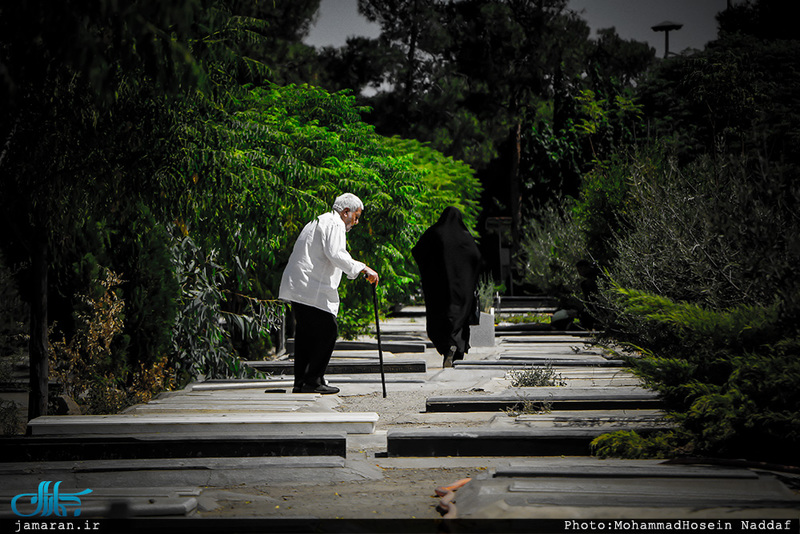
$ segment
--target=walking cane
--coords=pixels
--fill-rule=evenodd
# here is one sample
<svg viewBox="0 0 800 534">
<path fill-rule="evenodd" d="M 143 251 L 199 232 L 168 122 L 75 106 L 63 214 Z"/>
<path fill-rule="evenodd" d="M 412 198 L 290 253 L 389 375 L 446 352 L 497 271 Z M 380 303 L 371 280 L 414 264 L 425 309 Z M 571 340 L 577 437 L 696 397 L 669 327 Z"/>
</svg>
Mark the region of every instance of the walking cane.
<svg viewBox="0 0 800 534">
<path fill-rule="evenodd" d="M 376 289 L 376 284 L 374 284 L 372 289 L 375 314 L 376 328 L 377 340 L 379 356 L 379 361 L 381 377 L 383 398 L 387 398 L 384 370 L 381 342 L 378 309 L 378 303 Z"/>
</svg>

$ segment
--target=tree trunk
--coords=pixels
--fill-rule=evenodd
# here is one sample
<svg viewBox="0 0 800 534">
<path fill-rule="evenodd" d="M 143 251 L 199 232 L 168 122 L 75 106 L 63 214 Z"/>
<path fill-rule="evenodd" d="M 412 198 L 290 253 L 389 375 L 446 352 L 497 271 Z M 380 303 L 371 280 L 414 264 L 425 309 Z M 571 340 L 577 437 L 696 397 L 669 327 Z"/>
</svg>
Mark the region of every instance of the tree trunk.
<svg viewBox="0 0 800 534">
<path fill-rule="evenodd" d="M 509 180 L 510 184 L 510 204 L 512 223 L 511 231 L 512 233 L 512 255 L 519 251 L 522 197 L 520 183 L 519 169 L 521 160 L 521 133 L 522 123 L 518 120 L 514 126 L 511 133 L 512 149 Z"/>
<path fill-rule="evenodd" d="M 416 54 L 417 42 L 419 38 L 419 27 L 417 19 L 419 15 L 418 10 L 418 0 L 414 0 L 412 11 L 412 25 L 409 34 L 409 48 L 407 56 L 407 67 L 403 90 L 404 92 L 404 101 L 409 102 L 414 89 L 414 83 L 416 71 Z"/>
<path fill-rule="evenodd" d="M 32 285 L 33 292 L 31 296 L 29 357 L 30 367 L 30 388 L 28 406 L 28 420 L 47 414 L 49 372 L 48 351 L 48 316 L 47 312 L 48 302 L 48 257 L 47 240 L 36 230 L 31 253 L 32 263 Z"/>
</svg>

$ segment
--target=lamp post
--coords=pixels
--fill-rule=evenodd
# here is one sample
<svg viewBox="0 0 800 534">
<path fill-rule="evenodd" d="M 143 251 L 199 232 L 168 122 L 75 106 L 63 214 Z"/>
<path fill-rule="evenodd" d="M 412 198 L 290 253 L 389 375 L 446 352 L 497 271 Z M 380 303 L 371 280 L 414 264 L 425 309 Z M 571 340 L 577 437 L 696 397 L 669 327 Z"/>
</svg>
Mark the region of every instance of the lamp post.
<svg viewBox="0 0 800 534">
<path fill-rule="evenodd" d="M 665 35 L 665 47 L 664 58 L 667 58 L 669 51 L 669 32 L 673 30 L 678 30 L 682 28 L 683 24 L 669 21 L 665 21 L 652 27 L 652 30 L 658 32 L 664 31 Z"/>
</svg>

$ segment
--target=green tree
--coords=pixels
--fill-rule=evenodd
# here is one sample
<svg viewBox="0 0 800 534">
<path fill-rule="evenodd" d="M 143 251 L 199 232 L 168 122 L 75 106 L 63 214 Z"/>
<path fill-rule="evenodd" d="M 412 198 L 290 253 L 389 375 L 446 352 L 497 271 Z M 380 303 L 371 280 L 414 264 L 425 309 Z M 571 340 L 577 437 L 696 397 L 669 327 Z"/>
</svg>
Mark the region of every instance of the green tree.
<svg viewBox="0 0 800 534">
<path fill-rule="evenodd" d="M 480 210 L 478 203 L 481 192 L 481 187 L 473 170 L 469 165 L 445 155 L 418 141 L 394 137 L 387 140 L 387 144 L 395 149 L 404 158 L 409 158 L 414 169 L 420 173 L 423 187 L 421 193 L 422 197 L 421 216 L 427 226 L 434 224 L 447 206 L 456 206 L 463 213 L 466 227 L 475 228 Z"/>
<path fill-rule="evenodd" d="M 434 148 L 480 169 L 501 153 L 509 162 L 503 167 L 505 189 L 503 196 L 508 199 L 516 235 L 522 213 L 522 194 L 520 172 L 523 124 L 532 120 L 541 100 L 551 98 L 554 86 L 571 79 L 582 69 L 580 59 L 589 31 L 585 23 L 566 9 L 566 2 L 559 0 L 533 2 L 509 0 L 450 2 L 419 0 L 404 2 L 385 0 L 363 0 L 358 6 L 368 18 L 381 24 L 383 34 L 375 41 L 378 49 L 391 50 L 382 75 L 390 87 L 370 99 L 378 132 L 429 141 Z"/>
<path fill-rule="evenodd" d="M 158 114 L 140 114 L 142 107 L 158 108 L 158 101 L 148 104 L 152 86 L 139 80 L 147 79 L 169 90 L 176 90 L 182 84 L 198 80 L 195 66 L 185 52 L 185 41 L 192 16 L 199 4 L 191 1 L 168 6 L 158 2 L 140 2 L 136 9 L 127 9 L 108 1 L 84 6 L 71 3 L 52 5 L 37 1 L 4 6 L 0 42 L 7 99 L 3 99 L 0 163 L 0 197 L 9 234 L 4 243 L 11 257 L 28 256 L 32 283 L 24 293 L 31 303 L 30 340 L 31 379 L 30 418 L 46 413 L 48 369 L 47 345 L 48 267 L 70 242 L 73 230 L 91 210 L 115 212 L 115 199 L 141 196 L 157 189 L 151 181 L 153 161 L 141 140 L 158 128 L 149 121 Z"/>
<path fill-rule="evenodd" d="M 474 220 L 479 189 L 469 168 L 415 142 L 382 138 L 363 120 L 355 98 L 345 93 L 331 94 L 315 86 L 271 86 L 246 90 L 226 101 L 187 109 L 178 137 L 170 172 L 186 179 L 180 217 L 188 232 L 202 249 L 219 251 L 217 262 L 233 274 L 240 265 L 242 276 L 225 287 L 228 291 L 256 300 L 275 301 L 280 277 L 294 240 L 304 224 L 329 208 L 335 196 L 347 190 L 363 198 L 366 207 L 359 230 L 348 239 L 352 251 L 381 274 L 379 289 L 384 302 L 404 302 L 416 281 L 416 272 L 409 251 L 433 216 L 432 210 L 457 201 Z M 354 334 L 368 324 L 372 302 L 366 284 L 352 283 L 342 285 L 343 310 L 340 319 L 344 334 Z"/>
<path fill-rule="evenodd" d="M 141 220 L 139 206 L 151 206 L 159 218 L 169 209 L 175 187 L 169 176 L 158 172 L 164 153 L 164 139 L 173 127 L 171 110 L 180 101 L 171 97 L 183 95 L 197 87 L 210 87 L 209 79 L 189 49 L 218 25 L 227 22 L 218 18 L 221 2 L 190 0 L 174 4 L 143 0 L 128 5 L 104 1 L 91 4 L 30 2 L 4 6 L 0 20 L 0 67 L 3 97 L 0 112 L 0 196 L 8 232 L 3 238 L 3 247 L 15 261 L 29 260 L 32 282 L 23 293 L 31 303 L 30 339 L 31 379 L 30 418 L 46 412 L 48 363 L 47 352 L 48 292 L 66 279 L 63 274 L 69 263 L 82 261 L 88 240 L 101 240 L 113 234 L 113 224 L 101 232 L 87 222 L 126 224 Z M 55 287 L 71 296 L 75 292 L 63 287 Z M 136 300 L 136 289 L 128 294 Z M 47 276 L 57 272 L 55 281 Z M 142 243 L 139 252 L 149 248 Z"/>
<path fill-rule="evenodd" d="M 435 0 L 359 0 L 359 11 L 370 21 L 379 23 L 382 29 L 381 34 L 377 41 L 379 50 L 387 51 L 389 56 L 397 59 L 386 76 L 387 80 L 399 94 L 399 101 L 404 102 L 412 101 L 431 84 L 430 76 L 432 61 L 441 49 L 441 39 L 445 36 L 440 19 L 442 2 Z"/>
</svg>

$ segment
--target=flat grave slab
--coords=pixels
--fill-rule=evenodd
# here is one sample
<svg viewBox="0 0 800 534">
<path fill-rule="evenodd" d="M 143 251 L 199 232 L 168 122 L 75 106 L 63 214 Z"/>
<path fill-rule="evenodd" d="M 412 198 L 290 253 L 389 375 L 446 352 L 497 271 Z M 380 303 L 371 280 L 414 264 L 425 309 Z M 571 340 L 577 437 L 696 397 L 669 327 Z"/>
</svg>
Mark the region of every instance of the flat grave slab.
<svg viewBox="0 0 800 534">
<path fill-rule="evenodd" d="M 279 393 L 264 393 L 265 389 L 280 388 L 285 388 L 288 383 L 289 389 L 293 385 L 291 380 L 284 377 L 274 377 L 276 378 L 258 379 L 234 379 L 224 380 L 222 379 L 191 383 L 183 390 L 176 394 L 205 392 L 208 394 L 218 391 L 227 390 L 257 390 L 261 393 L 267 395 L 273 395 L 287 397 L 286 391 Z M 292 394 L 292 398 L 300 398 L 305 395 L 310 398 L 315 397 L 321 397 L 317 394 L 296 394 Z"/>
<path fill-rule="evenodd" d="M 516 296 L 501 296 L 496 299 L 495 304 L 495 309 L 506 309 L 510 307 L 540 307 L 544 306 L 549 307 L 556 307 L 558 302 L 556 298 L 545 295 L 520 295 Z"/>
<path fill-rule="evenodd" d="M 83 496 L 81 500 L 81 516 L 77 519 L 88 518 L 97 518 L 121 516 L 128 518 L 178 517 L 190 515 L 197 507 L 198 503 L 196 497 L 142 497 L 136 498 L 112 497 L 108 498 Z M 10 500 L 8 510 L 0 512 L 0 518 L 9 518 L 20 519 L 10 511 Z M 26 511 L 24 506 L 19 506 L 22 512 Z M 34 510 L 35 506 L 29 506 L 30 512 Z M 63 490 L 64 494 L 71 491 Z M 44 521 L 45 525 L 50 524 Z M 39 525 L 42 523 L 33 523 Z"/>
<path fill-rule="evenodd" d="M 537 350 L 543 348 L 576 348 L 602 350 L 600 347 L 593 345 L 590 338 L 572 336 L 554 335 L 547 336 L 539 335 L 534 336 L 528 336 L 532 339 L 529 339 L 517 336 L 502 340 L 504 350 Z"/>
<path fill-rule="evenodd" d="M 207 414 L 216 413 L 226 414 L 243 413 L 282 413 L 302 411 L 308 411 L 306 407 L 300 406 L 259 403 L 238 402 L 238 403 L 191 404 L 187 403 L 179 404 L 175 403 L 169 404 L 149 404 L 138 405 L 127 409 L 121 413 L 138 415 L 157 414 L 182 414 L 194 412 Z"/>
<path fill-rule="evenodd" d="M 346 434 L 341 432 L 334 434 L 275 435 L 271 436 L 255 435 L 208 435 L 176 434 L 153 436 L 140 435 L 95 437 L 91 436 L 73 437 L 31 436 L 0 439 L 0 457 L 5 462 L 36 462 L 129 459 L 228 457 L 313 456 L 346 456 Z"/>
<path fill-rule="evenodd" d="M 571 465 L 569 469 L 556 465 L 532 465 L 510 462 L 508 466 L 496 468 L 492 476 L 496 478 L 617 478 L 621 479 L 636 478 L 710 479 L 730 479 L 728 478 L 758 480 L 758 474 L 748 469 L 734 468 L 722 466 L 690 465 L 671 464 L 663 460 L 658 460 L 645 463 L 626 462 L 625 460 L 617 460 L 606 465 L 602 459 L 591 465 Z"/>
<path fill-rule="evenodd" d="M 381 348 L 384 353 L 421 353 L 426 351 L 426 343 L 417 341 L 404 341 L 385 339 L 385 341 L 382 336 Z M 334 354 L 340 351 L 374 351 L 377 353 L 378 348 L 377 341 L 337 340 L 334 349 Z M 287 352 L 293 353 L 294 349 L 294 339 L 287 339 L 286 344 L 286 348 Z"/>
<path fill-rule="evenodd" d="M 260 399 L 258 394 L 264 392 L 260 387 L 257 393 L 250 393 L 251 390 L 245 390 L 249 394 L 240 396 L 232 396 L 226 395 L 226 390 L 219 391 L 219 395 L 213 395 L 201 394 L 200 392 L 184 394 L 162 399 L 154 399 L 148 402 L 148 404 L 161 405 L 180 405 L 185 404 L 194 405 L 206 403 L 223 404 L 229 404 L 234 405 L 238 403 L 246 403 L 252 405 L 260 405 L 283 406 L 288 407 L 295 406 L 299 407 L 313 405 L 318 403 L 319 399 L 304 399 L 294 398 L 298 395 L 283 395 L 283 399 L 268 398 Z"/>
<path fill-rule="evenodd" d="M 496 324 L 496 331 L 503 335 L 530 335 L 553 336 L 571 336 L 587 338 L 595 337 L 600 333 L 596 331 L 554 329 L 550 323 L 518 323 L 504 322 L 500 315 L 498 324 Z M 502 310 L 499 312 L 495 310 L 496 314 L 501 313 L 505 315 L 513 314 L 512 312 Z"/>
<path fill-rule="evenodd" d="M 206 401 L 223 402 L 260 402 L 273 404 L 294 405 L 309 405 L 323 402 L 324 396 L 317 394 L 288 394 L 284 392 L 278 393 L 265 393 L 265 387 L 248 388 L 220 389 L 194 389 L 180 392 L 174 395 L 154 399 L 148 402 L 164 404 L 187 402 L 201 403 Z"/>
<path fill-rule="evenodd" d="M 548 352 L 540 354 L 507 354 L 503 353 L 498 355 L 498 361 L 530 362 L 537 363 L 550 361 L 569 362 L 573 365 L 577 363 L 584 362 L 591 364 L 604 363 L 607 359 L 598 354 L 584 353 L 566 353 L 556 354 Z"/>
<path fill-rule="evenodd" d="M 397 429 L 387 431 L 387 453 L 389 457 L 475 456 L 587 456 L 591 454 L 590 442 L 607 430 L 598 428 L 545 428 L 496 429 L 483 427 L 458 428 Z M 647 432 L 646 428 L 636 426 L 638 432 Z"/>
<path fill-rule="evenodd" d="M 493 474 L 481 475 L 459 490 L 457 496 L 459 517 L 490 518 L 494 517 L 519 518 L 565 517 L 618 518 L 645 517 L 689 517 L 734 518 L 733 509 L 754 516 L 765 517 L 758 509 L 766 509 L 768 515 L 780 511 L 796 511 L 800 505 L 800 498 L 773 475 L 742 469 L 710 468 L 678 466 L 657 466 L 649 468 L 618 466 L 560 466 L 557 462 L 550 466 L 532 469 L 526 467 L 499 469 Z M 591 515 L 574 515 L 578 509 Z"/>
<path fill-rule="evenodd" d="M 337 361 L 332 359 L 326 370 L 326 375 L 337 374 L 380 373 L 380 366 L 378 361 L 351 361 L 343 360 Z M 384 373 L 410 373 L 415 372 L 422 373 L 426 372 L 426 362 L 422 360 L 410 360 L 386 359 L 384 363 Z M 293 375 L 293 361 L 247 361 L 247 365 L 259 371 L 285 375 Z"/>
<path fill-rule="evenodd" d="M 561 387 L 543 387 L 539 388 L 513 388 L 502 394 L 481 395 L 445 396 L 429 397 L 426 401 L 426 412 L 500 411 L 519 406 L 527 402 L 545 404 L 552 410 L 611 410 L 657 408 L 661 407 L 661 401 L 656 393 L 637 387 L 597 387 L 583 388 Z"/>
<path fill-rule="evenodd" d="M 259 486 L 296 483 L 316 485 L 334 484 L 340 481 L 362 481 L 380 478 L 380 470 L 372 463 L 352 461 L 340 456 L 278 456 L 272 457 L 251 457 L 95 460 L 81 461 L 0 463 L 0 475 L 3 490 L 7 492 L 9 500 L 18 493 L 34 491 L 41 480 L 61 480 L 64 487 L 91 488 L 97 490 L 108 487 L 146 488 L 151 487 L 169 489 L 190 486 L 206 489 L 211 487 L 230 488 L 242 486 Z"/>
<path fill-rule="evenodd" d="M 470 360 L 468 354 L 467 359 L 454 362 L 454 368 L 486 368 L 509 369 L 522 369 L 528 367 L 539 367 L 543 366 L 564 367 L 608 367 L 619 368 L 624 367 L 624 363 L 619 360 L 610 360 L 600 357 L 588 357 L 572 359 L 545 357 L 521 359 L 487 360 Z"/>
<path fill-rule="evenodd" d="M 34 436 L 53 435 L 110 435 L 117 434 L 130 435 L 135 434 L 210 433 L 214 434 L 227 433 L 268 435 L 273 434 L 290 434 L 343 432 L 348 433 L 373 433 L 378 419 L 377 413 L 359 413 L 322 412 L 318 413 L 266 413 L 254 415 L 242 414 L 188 414 L 184 415 L 158 414 L 143 416 L 125 414 L 86 416 L 44 416 L 28 421 L 29 432 Z"/>
<path fill-rule="evenodd" d="M 560 357 L 571 356 L 596 356 L 603 357 L 602 351 L 595 349 L 587 349 L 583 347 L 563 345 L 535 345 L 537 346 L 519 347 L 505 347 L 499 354 L 499 358 L 515 359 L 519 358 L 523 359 L 527 356 L 536 357 L 549 356 L 547 355 Z"/>
<path fill-rule="evenodd" d="M 658 426 L 664 428 L 670 427 L 673 423 L 667 420 L 663 412 L 659 410 L 637 409 L 621 410 L 554 410 L 537 413 L 521 413 L 497 414 L 492 421 L 492 425 L 497 428 L 538 427 L 542 428 L 565 427 L 577 428 L 586 427 L 598 428 L 603 427 L 609 432 L 621 427 L 630 428 L 639 425 L 651 428 Z"/>
</svg>

